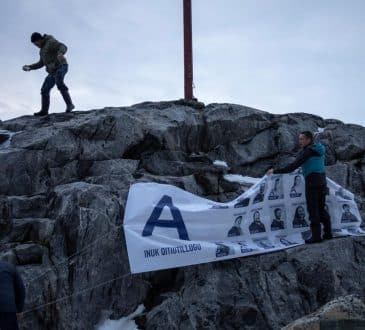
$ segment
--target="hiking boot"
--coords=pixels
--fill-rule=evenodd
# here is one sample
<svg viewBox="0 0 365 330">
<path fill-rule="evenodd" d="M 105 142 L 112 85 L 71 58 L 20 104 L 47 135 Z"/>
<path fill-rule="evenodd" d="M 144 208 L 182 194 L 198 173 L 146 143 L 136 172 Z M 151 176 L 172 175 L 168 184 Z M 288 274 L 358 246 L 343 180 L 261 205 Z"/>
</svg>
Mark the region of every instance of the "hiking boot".
<svg viewBox="0 0 365 330">
<path fill-rule="evenodd" d="M 311 238 L 310 238 L 304 241 L 306 242 L 304 243 L 309 244 L 318 243 L 322 241 L 321 236 L 321 228 L 320 224 L 315 223 L 311 223 Z"/>
<path fill-rule="evenodd" d="M 48 95 L 42 94 L 41 103 L 41 110 L 38 112 L 34 113 L 34 116 L 44 116 L 48 115 L 48 112 L 50 104 L 50 96 Z"/>
<path fill-rule="evenodd" d="M 316 239 L 312 237 L 309 239 L 305 240 L 305 244 L 311 244 L 318 243 L 322 242 L 322 239 Z"/>
<path fill-rule="evenodd" d="M 67 113 L 73 112 L 71 111 L 76 107 L 72 104 L 68 105 L 67 106 L 67 107 L 65 111 Z"/>
<path fill-rule="evenodd" d="M 68 91 L 69 90 L 60 90 L 60 92 L 66 104 L 66 108 L 65 112 L 68 113 L 70 113 L 75 107 L 72 102 L 71 96 L 70 95 Z"/>
<path fill-rule="evenodd" d="M 332 233 L 325 233 L 322 238 L 324 239 L 322 240 L 328 240 L 333 239 L 333 237 Z"/>
<path fill-rule="evenodd" d="M 35 116 L 47 116 L 48 115 L 48 111 L 40 110 L 39 112 L 35 112 L 34 115 Z"/>
</svg>

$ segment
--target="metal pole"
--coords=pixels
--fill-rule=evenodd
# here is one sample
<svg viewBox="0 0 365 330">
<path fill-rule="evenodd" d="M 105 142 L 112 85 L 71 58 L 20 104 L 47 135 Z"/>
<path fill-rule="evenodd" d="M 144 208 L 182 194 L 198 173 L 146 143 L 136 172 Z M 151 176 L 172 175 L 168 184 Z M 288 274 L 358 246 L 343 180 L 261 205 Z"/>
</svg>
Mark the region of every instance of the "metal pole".
<svg viewBox="0 0 365 330">
<path fill-rule="evenodd" d="M 184 27 L 184 80 L 185 100 L 194 100 L 193 93 L 193 66 L 192 43 L 192 15 L 191 0 L 183 0 Z"/>
</svg>

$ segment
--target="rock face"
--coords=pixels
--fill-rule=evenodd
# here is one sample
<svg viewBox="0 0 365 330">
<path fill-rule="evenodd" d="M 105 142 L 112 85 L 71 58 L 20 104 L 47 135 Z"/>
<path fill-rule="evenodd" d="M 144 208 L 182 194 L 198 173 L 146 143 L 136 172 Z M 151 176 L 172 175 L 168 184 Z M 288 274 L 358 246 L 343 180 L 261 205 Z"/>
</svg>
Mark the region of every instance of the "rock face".
<svg viewBox="0 0 365 330">
<path fill-rule="evenodd" d="M 365 327 L 365 305 L 361 299 L 355 295 L 350 295 L 335 299 L 322 307 L 316 312 L 300 319 L 285 327 L 281 330 L 319 330 L 328 325 L 333 327 L 328 327 L 325 329 L 334 329 L 334 325 L 346 322 L 349 324 L 358 325 L 357 330 Z"/>
<path fill-rule="evenodd" d="M 212 104 L 205 107 L 179 101 L 175 102 L 145 103 L 126 108 L 109 108 L 93 111 L 51 115 L 44 118 L 23 117 L 0 123 L 0 258 L 17 264 L 27 284 L 26 310 L 37 309 L 24 315 L 21 323 L 22 329 L 93 329 L 104 314 L 116 319 L 131 314 L 141 303 L 146 306 L 145 313 L 136 320 L 143 329 L 277 329 L 302 316 L 312 312 L 336 297 L 348 294 L 364 296 L 365 238 L 344 238 L 309 247 L 305 246 L 266 255 L 131 276 L 122 229 L 124 210 L 129 187 L 132 183 L 151 181 L 172 184 L 204 197 L 221 201 L 229 200 L 241 193 L 241 185 L 223 180 L 223 170 L 211 164 L 216 159 L 226 161 L 232 173 L 261 177 L 269 165 L 288 162 L 296 151 L 297 134 L 301 131 L 325 129 L 320 135 L 327 148 L 327 175 L 355 193 L 363 218 L 365 214 L 365 128 L 307 114 L 275 115 L 243 106 L 227 104 Z M 44 304 L 61 298 L 57 303 L 37 308 Z"/>
</svg>

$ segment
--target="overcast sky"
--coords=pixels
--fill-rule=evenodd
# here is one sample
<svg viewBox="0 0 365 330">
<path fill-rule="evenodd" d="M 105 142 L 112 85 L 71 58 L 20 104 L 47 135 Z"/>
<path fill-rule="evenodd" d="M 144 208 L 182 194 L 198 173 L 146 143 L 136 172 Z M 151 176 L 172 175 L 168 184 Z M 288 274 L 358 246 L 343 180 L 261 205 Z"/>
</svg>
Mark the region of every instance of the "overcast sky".
<svg viewBox="0 0 365 330">
<path fill-rule="evenodd" d="M 365 124 L 364 107 L 365 69 L 365 0 L 193 0 L 194 95 L 204 103 L 223 102 L 242 104 L 274 113 L 307 112 L 316 114 L 326 118 L 336 118 L 346 122 Z M 38 111 L 40 102 L 40 87 L 46 74 L 43 69 L 26 73 L 21 70 L 22 65 L 38 61 L 38 50 L 30 42 L 30 34 L 35 31 L 51 34 L 68 46 L 69 73 L 65 78 L 78 111 L 113 106 L 124 106 L 140 102 L 178 99 L 183 97 L 183 43 L 182 0 L 64 0 L 60 1 L 44 0 L 0 0 L 0 71 L 2 79 L 0 91 L 0 116 L 2 120 Z M 52 92 L 51 112 L 62 112 L 65 107 L 57 89 Z"/>
</svg>

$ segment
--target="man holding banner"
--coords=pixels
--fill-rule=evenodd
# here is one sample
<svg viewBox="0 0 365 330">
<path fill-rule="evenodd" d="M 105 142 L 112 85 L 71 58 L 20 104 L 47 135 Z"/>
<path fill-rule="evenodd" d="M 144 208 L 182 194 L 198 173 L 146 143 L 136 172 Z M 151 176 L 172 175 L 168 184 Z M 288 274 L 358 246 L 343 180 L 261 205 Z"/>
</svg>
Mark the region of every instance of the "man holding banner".
<svg viewBox="0 0 365 330">
<path fill-rule="evenodd" d="M 302 149 L 298 154 L 294 162 L 282 168 L 272 168 L 266 173 L 269 175 L 274 173 L 279 174 L 289 173 L 300 167 L 301 167 L 305 180 L 305 192 L 308 212 L 310 217 L 312 237 L 304 241 L 308 244 L 322 242 L 321 227 L 321 223 L 323 224 L 324 232 L 323 239 L 331 239 L 332 237 L 331 222 L 330 217 L 325 208 L 325 203 L 327 191 L 327 184 L 325 172 L 325 146 L 320 143 L 314 144 L 314 138 L 312 133 L 308 131 L 305 131 L 299 134 L 299 144 Z"/>
</svg>

